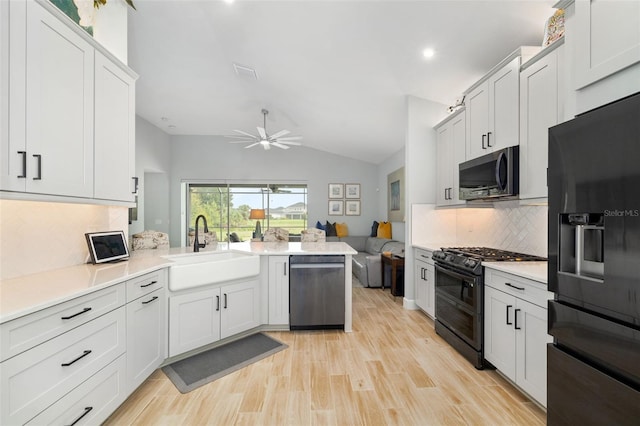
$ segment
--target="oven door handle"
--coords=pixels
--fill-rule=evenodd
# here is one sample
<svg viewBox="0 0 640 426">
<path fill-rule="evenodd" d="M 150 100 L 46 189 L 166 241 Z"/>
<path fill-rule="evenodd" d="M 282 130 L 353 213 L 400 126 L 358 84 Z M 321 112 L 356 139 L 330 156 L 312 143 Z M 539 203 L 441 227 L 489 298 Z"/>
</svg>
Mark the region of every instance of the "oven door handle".
<svg viewBox="0 0 640 426">
<path fill-rule="evenodd" d="M 462 280 L 469 284 L 469 285 L 472 289 L 474 286 L 474 281 L 473 277 L 466 275 L 461 274 L 450 269 L 436 264 L 435 266 L 436 270 L 439 270 L 449 275 Z"/>
</svg>

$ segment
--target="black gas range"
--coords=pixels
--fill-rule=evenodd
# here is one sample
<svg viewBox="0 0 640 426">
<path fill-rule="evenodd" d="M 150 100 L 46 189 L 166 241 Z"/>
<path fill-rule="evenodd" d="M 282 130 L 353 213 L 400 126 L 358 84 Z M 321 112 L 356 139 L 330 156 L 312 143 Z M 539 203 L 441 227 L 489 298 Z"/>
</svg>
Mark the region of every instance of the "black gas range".
<svg viewBox="0 0 640 426">
<path fill-rule="evenodd" d="M 484 247 L 452 247 L 433 252 L 433 257 L 435 264 L 435 314 L 436 318 L 435 327 L 437 333 L 473 364 L 476 368 L 481 369 L 487 366 L 483 354 L 484 324 L 484 269 L 481 262 L 509 262 L 532 261 L 547 261 L 543 257 Z"/>
</svg>

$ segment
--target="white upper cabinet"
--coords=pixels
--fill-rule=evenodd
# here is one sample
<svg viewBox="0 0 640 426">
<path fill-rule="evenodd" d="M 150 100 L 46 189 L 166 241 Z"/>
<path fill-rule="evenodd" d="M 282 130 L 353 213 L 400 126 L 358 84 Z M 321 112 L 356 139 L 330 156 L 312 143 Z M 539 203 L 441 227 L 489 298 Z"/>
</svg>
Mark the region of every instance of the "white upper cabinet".
<svg viewBox="0 0 640 426">
<path fill-rule="evenodd" d="M 575 55 L 576 89 L 582 88 L 632 65 L 640 62 L 640 2 L 624 0 L 609 1 L 601 0 L 577 0 L 575 4 Z"/>
<path fill-rule="evenodd" d="M 436 204 L 439 206 L 456 205 L 466 203 L 459 199 L 459 164 L 465 160 L 466 136 L 466 112 L 463 110 L 456 113 L 443 124 L 436 127 L 437 137 L 437 181 Z"/>
<path fill-rule="evenodd" d="M 19 3 L 11 2 L 9 77 L 11 81 L 9 100 L 9 137 L 3 141 L 3 152 L 10 161 L 3 163 L 3 176 L 2 189 L 43 194 L 50 194 L 79 197 L 91 197 L 93 193 L 93 73 L 94 49 L 66 25 L 34 2 Z"/>
<path fill-rule="evenodd" d="M 520 199 L 542 198 L 547 197 L 548 134 L 548 129 L 562 121 L 564 98 L 562 65 L 564 52 L 564 45 L 557 41 L 558 45 L 550 47 L 547 54 L 534 62 L 525 64 L 520 76 Z"/>
<path fill-rule="evenodd" d="M 103 199 L 133 203 L 133 190 L 135 98 L 134 84 L 137 75 L 113 58 L 78 26 L 69 20 L 48 1 L 22 1 L 2 2 L 0 9 L 2 51 L 0 53 L 0 89 L 2 96 L 0 107 L 0 120 L 3 124 L 0 136 L 2 157 L 0 191 L 27 193 L 30 200 L 51 199 L 51 196 L 68 197 L 87 200 Z"/>
<path fill-rule="evenodd" d="M 95 191 L 94 197 L 100 199 L 128 201 L 133 202 L 136 190 L 135 165 L 135 80 L 103 55 L 96 51 L 95 62 Z"/>
<path fill-rule="evenodd" d="M 489 153 L 493 151 L 518 144 L 518 102 L 520 57 L 518 56 L 505 65 L 486 80 L 467 94 L 467 126 L 468 132 L 467 147 L 468 159 L 476 158 Z"/>
</svg>

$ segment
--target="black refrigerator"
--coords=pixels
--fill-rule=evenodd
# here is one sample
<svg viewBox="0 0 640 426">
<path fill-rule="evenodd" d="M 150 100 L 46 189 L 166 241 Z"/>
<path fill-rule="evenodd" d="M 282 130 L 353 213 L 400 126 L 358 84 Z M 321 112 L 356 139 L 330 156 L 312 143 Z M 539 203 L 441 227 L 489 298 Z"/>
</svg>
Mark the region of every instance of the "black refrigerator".
<svg viewBox="0 0 640 426">
<path fill-rule="evenodd" d="M 549 225 L 548 280 L 549 290 L 555 293 L 554 300 L 549 302 L 549 333 L 555 340 L 547 348 L 547 420 L 549 425 L 640 425 L 640 93 L 633 95 L 580 115 L 572 120 L 549 129 Z"/>
</svg>

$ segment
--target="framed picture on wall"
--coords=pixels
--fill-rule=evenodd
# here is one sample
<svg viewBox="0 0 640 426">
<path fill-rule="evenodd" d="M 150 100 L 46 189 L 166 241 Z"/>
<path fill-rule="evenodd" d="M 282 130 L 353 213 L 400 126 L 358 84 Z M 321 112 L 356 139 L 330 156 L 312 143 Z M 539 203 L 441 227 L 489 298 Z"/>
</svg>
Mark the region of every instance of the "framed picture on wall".
<svg viewBox="0 0 640 426">
<path fill-rule="evenodd" d="M 344 185 L 342 184 L 334 183 L 330 183 L 329 186 L 329 199 L 340 199 L 344 198 Z"/>
<path fill-rule="evenodd" d="M 329 200 L 328 216 L 329 215 L 331 215 L 336 216 L 334 215 L 340 216 L 344 214 L 343 211 L 344 202 L 341 200 Z"/>
<path fill-rule="evenodd" d="M 345 215 L 355 216 L 359 216 L 361 214 L 360 211 L 360 200 L 349 200 L 345 201 Z"/>
<path fill-rule="evenodd" d="M 357 184 L 345 184 L 345 198 L 348 199 L 359 199 L 360 197 L 360 184 L 355 183 Z"/>
</svg>

